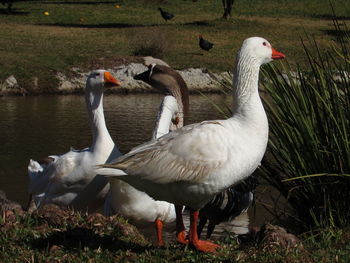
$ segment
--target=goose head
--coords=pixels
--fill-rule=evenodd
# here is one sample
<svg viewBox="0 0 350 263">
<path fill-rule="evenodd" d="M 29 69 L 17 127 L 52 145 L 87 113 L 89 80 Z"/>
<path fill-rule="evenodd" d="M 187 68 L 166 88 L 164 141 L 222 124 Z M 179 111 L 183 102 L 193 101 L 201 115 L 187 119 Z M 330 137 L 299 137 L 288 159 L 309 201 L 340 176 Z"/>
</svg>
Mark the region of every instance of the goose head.
<svg viewBox="0 0 350 263">
<path fill-rule="evenodd" d="M 239 53 L 238 52 L 238 56 L 247 56 L 251 58 L 252 60 L 257 62 L 259 66 L 263 64 L 268 63 L 273 60 L 280 59 L 282 59 L 286 56 L 280 52 L 276 51 L 266 39 L 259 37 L 251 37 L 247 39 L 243 42 L 243 43 Z"/>
<path fill-rule="evenodd" d="M 188 89 L 187 85 L 179 73 L 173 69 L 169 67 L 163 65 L 153 64 L 148 65 L 148 70 L 133 77 L 136 80 L 141 80 L 152 86 L 152 87 L 160 92 L 165 95 L 170 95 L 175 97 L 182 105 L 184 114 L 187 114 L 189 105 L 188 93 Z"/>
<path fill-rule="evenodd" d="M 105 70 L 94 70 L 89 74 L 86 85 L 85 90 L 85 96 L 87 105 L 89 109 L 94 110 L 102 107 L 102 99 L 104 90 L 115 86 L 119 86 L 121 85 L 120 81 L 113 77 L 110 72 L 109 72 Z"/>
<path fill-rule="evenodd" d="M 121 82 L 112 76 L 111 73 L 105 70 L 93 70 L 89 75 L 87 81 L 87 87 L 93 90 L 103 92 L 103 90 L 116 86 L 120 86 Z"/>
</svg>

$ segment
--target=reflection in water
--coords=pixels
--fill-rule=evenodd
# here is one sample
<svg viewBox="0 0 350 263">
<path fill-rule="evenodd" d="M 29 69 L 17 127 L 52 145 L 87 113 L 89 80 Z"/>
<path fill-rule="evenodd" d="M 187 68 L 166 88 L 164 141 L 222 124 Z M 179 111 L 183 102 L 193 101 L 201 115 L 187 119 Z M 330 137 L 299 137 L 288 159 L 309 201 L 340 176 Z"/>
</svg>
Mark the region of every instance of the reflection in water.
<svg viewBox="0 0 350 263">
<path fill-rule="evenodd" d="M 10 97 L 0 98 L 0 130 L 0 189 L 4 190 L 10 199 L 25 204 L 27 200 L 27 166 L 30 158 L 39 160 L 51 154 L 61 154 L 66 152 L 71 148 L 81 149 L 90 146 L 92 138 L 85 107 L 84 96 L 48 96 L 26 97 Z M 127 152 L 133 147 L 150 139 L 155 122 L 156 115 L 162 96 L 157 94 L 141 94 L 136 95 L 108 95 L 104 97 L 104 104 L 107 126 L 113 138 L 122 152 Z M 190 115 L 187 123 L 199 122 L 204 120 L 220 118 L 220 114 L 216 111 L 206 99 L 198 95 L 191 95 L 190 100 Z M 224 103 L 225 97 L 221 95 L 210 95 L 210 99 L 218 103 Z"/>
</svg>

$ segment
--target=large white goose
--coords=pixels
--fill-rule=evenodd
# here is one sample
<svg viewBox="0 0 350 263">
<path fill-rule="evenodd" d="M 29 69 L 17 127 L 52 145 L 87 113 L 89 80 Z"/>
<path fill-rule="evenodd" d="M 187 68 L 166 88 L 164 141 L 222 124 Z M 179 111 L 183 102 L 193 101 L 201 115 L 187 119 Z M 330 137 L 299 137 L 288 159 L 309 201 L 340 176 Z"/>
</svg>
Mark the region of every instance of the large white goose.
<svg viewBox="0 0 350 263">
<path fill-rule="evenodd" d="M 276 59 L 281 59 L 285 57 L 283 54 L 273 49 L 268 41 L 259 37 L 253 37 L 245 40 L 236 58 L 233 83 L 233 116 L 226 120 L 206 121 L 201 123 L 189 125 L 135 148 L 130 152 L 108 164 L 103 165 L 99 172 L 122 180 L 145 192 L 157 200 L 164 200 L 179 205 L 185 205 L 190 207 L 190 219 L 189 242 L 198 250 L 206 252 L 214 252 L 219 246 L 209 241 L 199 240 L 197 233 L 198 210 L 218 193 L 248 177 L 258 167 L 266 149 L 268 138 L 268 121 L 258 91 L 259 70 L 261 65 Z"/>
<path fill-rule="evenodd" d="M 160 246 L 164 245 L 162 234 L 162 229 L 164 224 L 170 228 L 174 227 L 173 223 L 176 218 L 175 209 L 173 204 L 163 201 L 156 201 L 144 192 L 139 191 L 127 183 L 115 178 L 110 178 L 110 192 L 105 205 L 105 214 L 109 215 L 117 213 L 127 218 L 130 222 L 139 227 L 147 227 L 155 223 L 157 235 L 157 245 Z M 135 76 L 135 80 L 141 80 L 147 83 L 165 95 L 159 109 L 157 119 L 156 126 L 153 133 L 153 140 L 162 136 L 183 126 L 184 116 L 188 111 L 188 89 L 186 83 L 178 73 L 169 67 L 160 65 L 152 64 L 148 70 Z"/>
<path fill-rule="evenodd" d="M 29 193 L 32 195 L 37 207 L 50 203 L 73 208 L 77 210 L 93 212 L 103 204 L 106 195 L 109 189 L 109 185 L 107 179 L 102 176 L 96 174 L 94 166 L 115 158 L 120 156 L 120 151 L 115 146 L 106 126 L 103 109 L 103 93 L 104 89 L 114 86 L 119 86 L 120 82 L 111 75 L 108 71 L 102 70 L 91 71 L 91 73 L 88 77 L 85 89 L 85 98 L 89 120 L 91 127 L 93 138 L 92 145 L 88 148 L 81 150 L 76 150 L 72 149 L 68 152 L 62 155 L 52 155 L 40 162 L 30 160 L 28 168 L 30 182 L 29 183 Z"/>
</svg>

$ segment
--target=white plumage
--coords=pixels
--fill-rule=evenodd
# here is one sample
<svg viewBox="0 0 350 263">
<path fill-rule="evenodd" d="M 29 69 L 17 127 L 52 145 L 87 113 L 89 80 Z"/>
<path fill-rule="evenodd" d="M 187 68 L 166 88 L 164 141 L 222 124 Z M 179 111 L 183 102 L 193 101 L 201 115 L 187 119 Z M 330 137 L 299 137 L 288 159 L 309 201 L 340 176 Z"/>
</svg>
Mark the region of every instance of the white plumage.
<svg viewBox="0 0 350 263">
<path fill-rule="evenodd" d="M 198 209 L 202 207 L 216 194 L 248 177 L 258 166 L 265 152 L 268 139 L 268 122 L 258 91 L 259 70 L 261 65 L 269 62 L 273 59 L 285 58 L 283 54 L 275 51 L 267 40 L 257 37 L 253 37 L 245 40 L 237 56 L 234 73 L 233 88 L 233 96 L 234 104 L 232 117 L 226 120 L 207 121 L 200 123 L 186 126 L 162 137 L 135 148 L 127 154 L 103 166 L 105 168 L 101 173 L 116 177 L 145 192 L 156 199 L 190 207 L 191 223 L 189 237 L 189 242 L 199 250 L 211 252 L 215 250 L 218 246 L 208 241 L 199 240 L 197 234 Z M 125 176 L 114 170 L 120 169 L 126 172 Z"/>
<path fill-rule="evenodd" d="M 117 213 L 127 218 L 132 223 L 139 227 L 144 226 L 148 226 L 153 223 L 158 219 L 167 224 L 175 221 L 175 210 L 173 205 L 167 202 L 155 200 L 145 193 L 136 189 L 127 183 L 111 177 L 109 181 L 111 186 L 109 195 L 106 201 L 105 208 L 105 215 L 109 215 Z M 157 124 L 154 130 L 154 138 L 157 138 L 169 132 L 171 120 L 176 113 L 177 109 L 176 99 L 172 96 L 166 96 L 162 102 L 157 120 Z"/>
<path fill-rule="evenodd" d="M 29 181 L 29 193 L 33 195 L 33 199 L 37 206 L 51 203 L 59 205 L 73 208 L 77 210 L 93 212 L 103 204 L 106 195 L 109 189 L 108 181 L 102 176 L 96 174 L 95 165 L 100 164 L 117 157 L 120 156 L 120 152 L 115 146 L 107 129 L 105 122 L 103 110 L 103 89 L 120 84 L 110 73 L 104 70 L 95 70 L 88 77 L 85 89 L 85 97 L 88 114 L 93 136 L 93 141 L 91 147 L 81 150 L 76 150 L 72 149 L 68 152 L 62 155 L 50 156 L 42 161 L 41 163 L 31 160 L 28 167 Z"/>
</svg>

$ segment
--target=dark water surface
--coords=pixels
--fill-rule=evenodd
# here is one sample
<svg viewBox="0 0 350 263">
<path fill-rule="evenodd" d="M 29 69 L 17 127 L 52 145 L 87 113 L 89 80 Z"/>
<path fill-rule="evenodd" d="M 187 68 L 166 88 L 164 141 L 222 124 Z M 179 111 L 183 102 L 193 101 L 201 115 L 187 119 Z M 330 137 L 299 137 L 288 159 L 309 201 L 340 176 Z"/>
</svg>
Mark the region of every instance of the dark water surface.
<svg viewBox="0 0 350 263">
<path fill-rule="evenodd" d="M 81 149 L 90 146 L 92 139 L 85 106 L 84 96 L 71 95 L 67 96 L 6 97 L 0 97 L 0 189 L 4 190 L 9 198 L 22 204 L 26 203 L 28 197 L 27 192 L 27 166 L 30 158 L 37 160 L 52 154 L 61 154 L 67 152 L 70 148 Z M 150 139 L 155 122 L 156 115 L 162 96 L 157 94 L 139 94 L 135 95 L 105 95 L 104 104 L 106 123 L 112 137 L 122 152 L 127 152 L 133 147 Z M 205 98 L 199 95 L 191 95 L 190 100 L 190 114 L 188 123 L 192 123 L 210 119 L 218 119 L 220 115 Z M 223 95 L 210 95 L 211 99 L 219 104 L 226 100 Z"/>
</svg>

